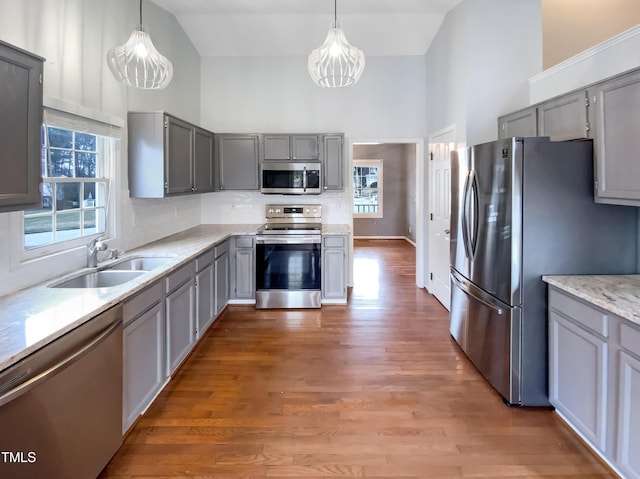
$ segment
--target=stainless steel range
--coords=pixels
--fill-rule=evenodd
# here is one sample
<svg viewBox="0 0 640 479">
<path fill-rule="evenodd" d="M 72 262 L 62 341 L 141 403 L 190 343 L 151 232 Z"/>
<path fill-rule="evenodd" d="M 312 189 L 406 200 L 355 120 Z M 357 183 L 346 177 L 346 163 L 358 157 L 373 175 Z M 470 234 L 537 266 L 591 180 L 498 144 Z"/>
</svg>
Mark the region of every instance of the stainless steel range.
<svg viewBox="0 0 640 479">
<path fill-rule="evenodd" d="M 280 308 L 319 308 L 321 304 L 321 226 L 322 219 L 321 205 L 290 205 L 266 205 L 266 222 L 258 231 L 256 242 L 256 309 Z"/>
</svg>

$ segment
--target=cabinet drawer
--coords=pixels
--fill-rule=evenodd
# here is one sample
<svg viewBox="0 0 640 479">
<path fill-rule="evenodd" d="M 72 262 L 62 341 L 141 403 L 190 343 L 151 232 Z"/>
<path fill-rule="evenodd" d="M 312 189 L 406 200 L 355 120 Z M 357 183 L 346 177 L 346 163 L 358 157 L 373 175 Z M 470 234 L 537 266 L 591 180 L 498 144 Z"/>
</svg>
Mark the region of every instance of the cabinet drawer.
<svg viewBox="0 0 640 479">
<path fill-rule="evenodd" d="M 549 292 L 549 303 L 550 307 L 560 313 L 589 330 L 606 338 L 609 336 L 608 325 L 608 315 L 593 306 L 588 305 L 579 300 L 552 288 Z"/>
<path fill-rule="evenodd" d="M 630 325 L 622 323 L 620 329 L 620 343 L 623 348 L 632 354 L 640 358 L 640 329 L 635 328 Z"/>
<path fill-rule="evenodd" d="M 345 247 L 345 238 L 342 236 L 325 236 L 323 239 L 323 246 L 329 248 L 341 248 Z"/>
<path fill-rule="evenodd" d="M 168 294 L 184 283 L 194 277 L 195 271 L 195 262 L 193 261 L 188 264 L 180 268 L 174 272 L 166 278 L 166 291 Z"/>
<path fill-rule="evenodd" d="M 236 248 L 253 248 L 254 244 L 254 237 L 252 236 L 244 236 L 240 237 L 235 237 L 235 244 Z"/>
<path fill-rule="evenodd" d="M 221 243 L 214 246 L 214 258 L 216 259 L 223 255 L 224 253 L 229 251 L 229 242 L 230 241 L 226 240 L 225 241 Z"/>
<path fill-rule="evenodd" d="M 196 258 L 196 271 L 200 272 L 201 271 L 213 263 L 213 251 L 214 250 L 210 249 Z"/>
<path fill-rule="evenodd" d="M 126 324 L 142 313 L 146 311 L 156 304 L 161 301 L 163 292 L 161 282 L 159 281 L 145 289 L 132 298 L 126 301 L 123 306 L 123 324 Z"/>
</svg>

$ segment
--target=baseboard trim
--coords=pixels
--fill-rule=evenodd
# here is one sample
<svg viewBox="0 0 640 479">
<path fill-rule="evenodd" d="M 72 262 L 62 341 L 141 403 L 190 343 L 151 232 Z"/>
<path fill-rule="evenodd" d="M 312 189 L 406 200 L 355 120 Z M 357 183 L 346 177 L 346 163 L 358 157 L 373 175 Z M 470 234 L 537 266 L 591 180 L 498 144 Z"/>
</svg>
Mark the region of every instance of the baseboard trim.
<svg viewBox="0 0 640 479">
<path fill-rule="evenodd" d="M 416 247 L 416 243 L 408 237 L 404 236 L 353 236 L 354 240 L 404 240 L 411 244 L 412 246 Z"/>
</svg>

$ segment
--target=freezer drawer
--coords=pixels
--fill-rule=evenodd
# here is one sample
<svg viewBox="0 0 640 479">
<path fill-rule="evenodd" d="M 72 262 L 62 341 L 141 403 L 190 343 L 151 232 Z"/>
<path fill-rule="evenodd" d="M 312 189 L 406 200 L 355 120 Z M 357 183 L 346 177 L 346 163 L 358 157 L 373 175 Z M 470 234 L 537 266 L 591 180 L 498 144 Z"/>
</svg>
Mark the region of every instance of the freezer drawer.
<svg viewBox="0 0 640 479">
<path fill-rule="evenodd" d="M 509 404 L 521 404 L 520 391 L 520 308 L 512 307 L 494 298 L 454 271 L 451 275 L 450 333 L 480 373 L 487 379 Z"/>
</svg>

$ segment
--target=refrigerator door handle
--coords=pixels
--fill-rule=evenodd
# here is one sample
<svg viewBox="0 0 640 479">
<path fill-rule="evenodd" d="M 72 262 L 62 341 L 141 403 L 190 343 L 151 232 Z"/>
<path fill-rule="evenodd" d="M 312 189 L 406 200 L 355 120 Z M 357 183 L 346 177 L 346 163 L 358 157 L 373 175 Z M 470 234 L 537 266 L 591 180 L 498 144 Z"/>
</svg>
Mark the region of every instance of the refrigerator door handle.
<svg viewBox="0 0 640 479">
<path fill-rule="evenodd" d="M 455 285 L 466 294 L 472 297 L 484 305 L 493 310 L 498 314 L 501 315 L 505 313 L 505 308 L 496 300 L 472 285 L 469 281 L 459 277 L 459 274 L 452 270 L 450 276 Z"/>
<path fill-rule="evenodd" d="M 478 236 L 478 221 L 479 217 L 478 210 L 478 187 L 476 175 L 473 169 L 470 174 L 469 189 L 471 194 L 470 207 L 471 214 L 470 215 L 471 221 L 469 235 L 469 247 L 471 254 L 471 260 L 475 257 L 477 248 Z"/>
<path fill-rule="evenodd" d="M 472 173 L 473 172 L 469 171 L 466 176 L 464 185 L 463 190 L 461 226 L 462 232 L 462 238 L 465 251 L 465 254 L 468 259 L 472 259 L 472 254 L 470 246 L 469 235 L 469 223 L 468 219 L 469 213 L 469 197 L 470 181 Z"/>
</svg>

